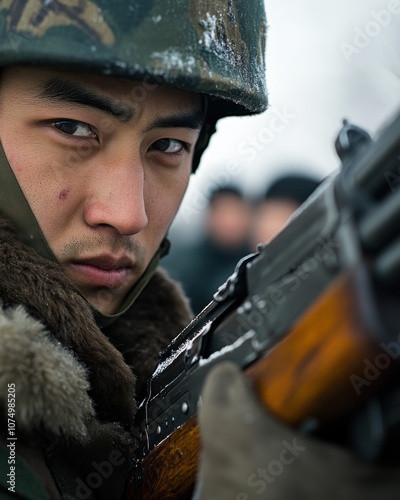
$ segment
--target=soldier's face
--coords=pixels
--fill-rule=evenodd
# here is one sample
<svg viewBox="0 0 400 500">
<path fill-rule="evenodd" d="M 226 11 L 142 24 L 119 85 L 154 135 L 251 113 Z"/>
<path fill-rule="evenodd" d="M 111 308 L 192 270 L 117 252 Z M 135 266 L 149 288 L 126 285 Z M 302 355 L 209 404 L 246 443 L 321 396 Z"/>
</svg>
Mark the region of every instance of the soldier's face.
<svg viewBox="0 0 400 500">
<path fill-rule="evenodd" d="M 2 73 L 0 92 L 0 139 L 14 173 L 53 252 L 68 275 L 92 304 L 104 313 L 112 314 L 142 273 L 156 251 L 176 213 L 186 189 L 190 174 L 193 151 L 201 126 L 201 99 L 194 94 L 158 86 L 144 85 L 116 78 L 11 67 Z"/>
</svg>

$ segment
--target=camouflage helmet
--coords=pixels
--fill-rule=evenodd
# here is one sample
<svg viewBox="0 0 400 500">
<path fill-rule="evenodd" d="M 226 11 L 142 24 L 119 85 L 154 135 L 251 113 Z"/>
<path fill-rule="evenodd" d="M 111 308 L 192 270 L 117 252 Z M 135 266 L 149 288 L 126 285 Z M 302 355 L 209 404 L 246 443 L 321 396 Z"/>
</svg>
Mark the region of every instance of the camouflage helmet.
<svg viewBox="0 0 400 500">
<path fill-rule="evenodd" d="M 17 65 L 39 65 L 61 70 L 88 71 L 143 81 L 151 85 L 157 83 L 203 94 L 209 96 L 205 126 L 197 144 L 193 164 L 196 167 L 219 118 L 231 115 L 245 115 L 265 111 L 267 104 L 265 81 L 265 44 L 266 26 L 263 0 L 52 0 L 0 0 L 0 66 Z"/>
</svg>

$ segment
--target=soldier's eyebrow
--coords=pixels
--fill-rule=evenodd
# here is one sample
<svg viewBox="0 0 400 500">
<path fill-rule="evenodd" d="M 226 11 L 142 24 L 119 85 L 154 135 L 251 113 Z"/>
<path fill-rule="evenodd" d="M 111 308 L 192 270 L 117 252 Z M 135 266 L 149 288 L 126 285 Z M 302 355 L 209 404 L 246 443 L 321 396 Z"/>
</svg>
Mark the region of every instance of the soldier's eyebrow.
<svg viewBox="0 0 400 500">
<path fill-rule="evenodd" d="M 75 81 L 68 79 L 64 79 L 55 77 L 48 80 L 41 85 L 39 96 L 41 98 L 56 101 L 63 103 L 69 103 L 92 107 L 112 115 L 120 121 L 125 123 L 132 119 L 134 115 L 133 109 L 128 106 L 117 103 L 108 97 L 101 94 Z"/>
<path fill-rule="evenodd" d="M 183 128 L 192 129 L 196 131 L 201 129 L 203 125 L 205 120 L 205 116 L 204 111 L 200 108 L 196 108 L 196 109 L 184 111 L 180 111 L 164 117 L 157 118 L 144 130 L 147 132 L 153 129 L 160 128 Z"/>
</svg>

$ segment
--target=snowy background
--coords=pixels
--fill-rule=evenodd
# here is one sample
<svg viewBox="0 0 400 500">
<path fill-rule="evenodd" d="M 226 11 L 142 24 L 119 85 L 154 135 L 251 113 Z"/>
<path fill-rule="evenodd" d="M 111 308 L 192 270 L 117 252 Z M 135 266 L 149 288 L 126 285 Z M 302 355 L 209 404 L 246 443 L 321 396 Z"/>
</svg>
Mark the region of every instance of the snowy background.
<svg viewBox="0 0 400 500">
<path fill-rule="evenodd" d="M 247 195 L 256 196 L 264 192 L 269 182 L 279 173 L 301 169 L 322 178 L 339 167 L 333 143 L 344 118 L 366 129 L 373 135 L 400 110 L 400 0 L 266 0 L 268 26 L 267 49 L 267 84 L 269 95 L 269 110 L 256 117 L 228 118 L 219 122 L 218 129 L 202 159 L 199 170 L 192 178 L 184 202 L 172 231 L 178 239 L 184 232 L 186 240 L 190 233 L 195 235 L 201 223 L 201 215 L 210 189 L 226 182 L 241 185 Z"/>
</svg>

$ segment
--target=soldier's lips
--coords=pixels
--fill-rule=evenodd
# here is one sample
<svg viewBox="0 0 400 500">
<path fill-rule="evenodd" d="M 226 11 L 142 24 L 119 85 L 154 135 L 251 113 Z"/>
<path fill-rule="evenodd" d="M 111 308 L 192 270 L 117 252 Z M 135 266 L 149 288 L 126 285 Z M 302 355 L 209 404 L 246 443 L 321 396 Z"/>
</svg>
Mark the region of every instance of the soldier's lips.
<svg viewBox="0 0 400 500">
<path fill-rule="evenodd" d="M 130 274 L 133 263 L 129 258 L 125 257 L 117 259 L 110 256 L 100 256 L 98 257 L 70 262 L 68 265 L 69 271 L 72 273 L 75 280 L 86 285 L 92 286 L 116 288 L 122 286 Z"/>
</svg>

